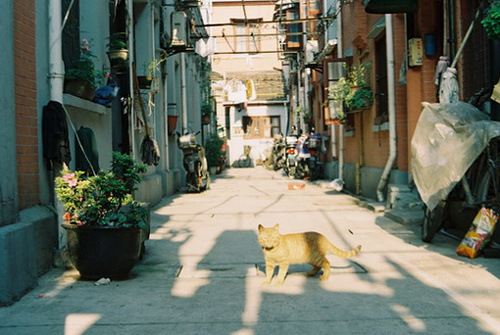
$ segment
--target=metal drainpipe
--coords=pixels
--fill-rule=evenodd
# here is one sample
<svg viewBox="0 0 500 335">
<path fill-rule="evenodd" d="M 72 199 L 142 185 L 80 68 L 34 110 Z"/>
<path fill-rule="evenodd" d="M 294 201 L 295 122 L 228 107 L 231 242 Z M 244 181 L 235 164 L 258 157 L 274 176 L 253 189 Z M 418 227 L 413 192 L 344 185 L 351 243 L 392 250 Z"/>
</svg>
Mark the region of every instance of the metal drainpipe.
<svg viewBox="0 0 500 335">
<path fill-rule="evenodd" d="M 135 106 L 134 97 L 134 76 L 133 72 L 134 56 L 134 31 L 133 27 L 134 23 L 133 16 L 133 0 L 127 0 L 127 22 L 128 42 L 129 56 L 128 54 L 129 76 L 130 104 L 130 109 L 129 118 L 129 122 L 130 120 L 129 129 L 130 148 L 133 159 L 137 159 L 135 147 L 135 118 L 134 104 Z"/>
<path fill-rule="evenodd" d="M 338 179 L 343 180 L 344 156 L 344 127 L 342 123 L 339 127 L 339 145 L 338 160 L 339 164 L 338 169 Z M 341 7 L 341 3 L 339 0 L 338 5 L 337 24 L 338 29 L 337 34 L 338 34 L 337 43 L 337 54 L 338 58 L 343 58 L 343 50 L 342 27 L 342 18 Z M 332 133 L 333 133 L 332 137 L 335 138 L 335 125 L 332 125 Z"/>
<path fill-rule="evenodd" d="M 183 134 L 188 131 L 188 125 L 187 104 L 186 80 L 186 63 L 185 54 L 183 51 L 181 54 L 181 88 L 182 110 L 183 133 Z"/>
<path fill-rule="evenodd" d="M 48 3 L 49 25 L 49 78 L 50 100 L 56 101 L 62 104 L 63 100 L 64 71 L 62 57 L 62 25 L 61 0 L 50 0 Z M 67 245 L 65 230 L 58 224 L 58 250 L 62 249 Z M 58 218 L 62 217 L 64 210 L 62 202 L 58 200 L 54 193 L 52 193 L 55 209 L 56 209 Z M 59 173 L 53 170 L 50 176 L 51 180 L 48 182 L 53 185 L 54 173 Z"/>
<path fill-rule="evenodd" d="M 62 56 L 62 15 L 61 0 L 49 0 L 49 17 L 49 65 L 50 100 L 62 103 L 63 99 L 64 69 L 63 67 Z"/>
<path fill-rule="evenodd" d="M 389 125 L 389 144 L 390 150 L 389 157 L 377 187 L 377 201 L 384 201 L 385 198 L 383 192 L 390 174 L 394 162 L 396 157 L 396 140 L 395 117 L 396 116 L 395 109 L 395 90 L 394 67 L 395 67 L 394 60 L 394 47 L 392 14 L 385 14 L 386 26 L 386 41 L 387 63 L 388 103 Z"/>
</svg>

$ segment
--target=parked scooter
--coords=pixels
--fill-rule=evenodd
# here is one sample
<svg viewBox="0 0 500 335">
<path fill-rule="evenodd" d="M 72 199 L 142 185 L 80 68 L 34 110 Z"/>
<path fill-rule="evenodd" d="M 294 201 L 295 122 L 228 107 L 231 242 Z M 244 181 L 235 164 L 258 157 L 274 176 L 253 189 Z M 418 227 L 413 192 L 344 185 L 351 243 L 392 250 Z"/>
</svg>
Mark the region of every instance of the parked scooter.
<svg viewBox="0 0 500 335">
<path fill-rule="evenodd" d="M 290 135 L 285 137 L 285 159 L 284 172 L 291 178 L 295 178 L 296 176 L 297 155 L 296 153 L 297 135 Z"/>
<path fill-rule="evenodd" d="M 285 141 L 285 137 L 281 133 L 277 135 L 275 135 L 274 141 L 274 145 L 272 150 L 273 164 L 273 168 L 275 171 L 284 168 L 286 165 Z"/>
<path fill-rule="evenodd" d="M 295 178 L 302 179 L 310 177 L 310 171 L 309 164 L 311 156 L 309 148 L 309 134 L 302 134 L 298 139 L 296 146 L 296 161 Z"/>
<path fill-rule="evenodd" d="M 177 142 L 178 146 L 183 152 L 183 164 L 186 171 L 186 183 L 188 187 L 188 191 L 201 192 L 207 189 L 210 183 L 210 179 L 207 162 L 205 155 L 205 151 L 203 146 L 197 143 L 196 137 L 200 132 L 194 133 L 187 133 L 183 135 L 177 132 L 178 138 Z"/>
<path fill-rule="evenodd" d="M 310 154 L 309 163 L 309 167 L 311 180 L 315 180 L 323 178 L 323 162 L 319 161 L 319 155 L 321 151 L 322 145 L 322 138 L 320 133 L 314 133 L 309 136 L 309 150 Z"/>
</svg>

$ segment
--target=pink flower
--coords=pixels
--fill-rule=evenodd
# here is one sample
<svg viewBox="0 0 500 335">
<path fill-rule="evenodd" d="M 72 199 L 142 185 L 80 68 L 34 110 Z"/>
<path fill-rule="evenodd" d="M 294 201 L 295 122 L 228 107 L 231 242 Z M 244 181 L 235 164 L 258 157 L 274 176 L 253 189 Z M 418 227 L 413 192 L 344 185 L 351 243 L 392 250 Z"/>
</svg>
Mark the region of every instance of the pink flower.
<svg viewBox="0 0 500 335">
<path fill-rule="evenodd" d="M 62 178 L 62 180 L 68 183 L 68 186 L 73 187 L 77 185 L 78 181 L 76 178 L 74 173 L 66 173 Z"/>
</svg>

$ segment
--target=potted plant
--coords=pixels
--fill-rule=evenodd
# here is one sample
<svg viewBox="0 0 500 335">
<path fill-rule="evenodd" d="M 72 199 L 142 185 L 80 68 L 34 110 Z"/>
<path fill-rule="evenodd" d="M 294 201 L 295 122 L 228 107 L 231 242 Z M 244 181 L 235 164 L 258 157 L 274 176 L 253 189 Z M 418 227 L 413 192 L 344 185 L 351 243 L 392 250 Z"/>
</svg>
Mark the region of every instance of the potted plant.
<svg viewBox="0 0 500 335">
<path fill-rule="evenodd" d="M 496 0 L 497 1 L 492 1 L 491 6 L 487 12 L 486 16 L 484 18 L 481 22 L 489 37 L 492 39 L 500 40 L 500 1 Z"/>
<path fill-rule="evenodd" d="M 82 39 L 80 47 L 80 53 L 78 61 L 75 67 L 67 70 L 65 74 L 64 88 L 64 92 L 89 100 L 93 100 L 96 87 L 102 85 L 107 73 L 96 68 L 94 61 L 97 58 L 91 50 L 91 43 L 86 39 Z"/>
<path fill-rule="evenodd" d="M 350 91 L 345 98 L 345 104 L 349 111 L 353 112 L 354 111 L 358 111 L 368 109 L 372 105 L 374 100 L 373 96 L 373 92 L 368 85 L 363 85 L 354 91 Z"/>
<path fill-rule="evenodd" d="M 155 78 L 156 73 L 159 69 L 159 65 L 164 61 L 167 59 L 166 58 L 162 58 L 158 59 L 154 58 L 153 59 L 144 63 L 143 66 L 145 75 L 143 76 L 138 76 L 139 87 L 142 89 L 150 89 L 153 81 L 156 77 Z"/>
<path fill-rule="evenodd" d="M 113 152 L 112 166 L 110 172 L 100 171 L 95 175 L 86 177 L 82 171 L 74 171 L 64 170 L 61 176 L 56 178 L 56 186 L 55 190 L 58 198 L 62 201 L 65 210 L 63 227 L 66 231 L 69 257 L 83 279 L 98 279 L 102 278 L 125 279 L 138 260 L 141 255 L 141 250 L 145 237 L 149 231 L 148 218 L 148 212 L 143 204 L 139 203 L 133 199 L 132 194 L 135 189 L 135 184 L 141 180 L 140 173 L 146 172 L 146 166 L 137 164 L 129 155 Z"/>
<path fill-rule="evenodd" d="M 124 32 L 117 32 L 112 34 L 111 34 L 109 38 L 108 49 L 107 53 L 110 64 L 112 67 L 125 65 L 127 63 L 129 50 L 128 49 L 128 45 L 127 34 Z"/>
<path fill-rule="evenodd" d="M 223 164 L 224 160 L 224 154 L 222 148 L 225 141 L 219 137 L 217 133 L 212 133 L 205 143 L 205 154 L 207 159 L 207 163 L 210 170 L 211 174 L 215 174 L 216 170 Z"/>
<path fill-rule="evenodd" d="M 340 78 L 335 85 L 332 85 L 328 88 L 330 100 L 335 100 L 337 106 L 345 106 L 350 111 L 356 111 L 369 108 L 373 103 L 373 93 L 365 78 L 367 71 L 367 65 L 360 65 L 358 66 L 345 67 L 346 71 L 346 76 Z"/>
<path fill-rule="evenodd" d="M 206 102 L 202 105 L 201 109 L 202 119 L 202 124 L 206 124 L 205 125 L 209 124 L 211 120 L 212 110 L 212 106 L 207 102 Z"/>
</svg>

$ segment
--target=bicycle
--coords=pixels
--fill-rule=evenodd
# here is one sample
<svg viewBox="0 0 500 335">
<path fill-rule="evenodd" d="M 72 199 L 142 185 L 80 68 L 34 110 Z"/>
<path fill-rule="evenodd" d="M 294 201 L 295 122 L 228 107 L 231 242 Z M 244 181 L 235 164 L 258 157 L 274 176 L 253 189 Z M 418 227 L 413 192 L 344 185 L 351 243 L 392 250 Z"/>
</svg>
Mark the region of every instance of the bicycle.
<svg viewBox="0 0 500 335">
<path fill-rule="evenodd" d="M 488 144 L 484 150 L 468 170 L 465 175 L 450 193 L 446 200 L 442 201 L 431 211 L 426 207 L 424 210 L 424 220 L 422 226 L 422 240 L 427 243 L 431 243 L 436 233 L 440 231 L 452 237 L 459 239 L 463 237 L 458 234 L 451 234 L 446 232 L 444 228 L 450 221 L 453 210 L 460 209 L 463 216 L 465 210 L 472 210 L 470 215 L 474 215 L 481 206 L 491 208 L 500 207 L 500 193 L 499 189 L 500 173 L 500 137 L 494 137 Z M 456 203 L 460 204 L 457 209 Z M 465 234 L 463 230 L 459 232 Z"/>
<path fill-rule="evenodd" d="M 460 215 L 464 215 L 467 210 L 467 215 L 471 215 L 470 222 L 481 206 L 492 208 L 500 206 L 500 193 L 499 189 L 500 173 L 500 137 L 493 137 L 486 147 L 470 167 L 460 181 L 449 194 L 446 200 L 440 201 L 436 207 L 431 211 L 426 207 L 424 209 L 424 218 L 422 226 L 422 240 L 428 243 L 432 242 L 435 234 L 439 231 L 457 239 L 461 239 L 465 234 L 469 227 L 465 227 L 457 234 L 451 234 L 445 230 L 446 226 L 450 226 L 451 218 L 454 211 L 458 210 Z M 477 108 L 484 113 L 484 103 L 490 99 L 491 94 L 491 90 L 487 89 L 481 89 L 469 99 L 468 103 Z M 500 229 L 498 231 L 500 235 Z"/>
</svg>

